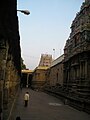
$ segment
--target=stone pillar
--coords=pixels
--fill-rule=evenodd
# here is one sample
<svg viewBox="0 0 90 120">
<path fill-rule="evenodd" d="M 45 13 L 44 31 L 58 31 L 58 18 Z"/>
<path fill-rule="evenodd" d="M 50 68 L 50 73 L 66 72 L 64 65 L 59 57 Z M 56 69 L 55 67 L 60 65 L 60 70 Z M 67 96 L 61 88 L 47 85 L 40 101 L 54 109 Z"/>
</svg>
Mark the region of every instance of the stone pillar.
<svg viewBox="0 0 90 120">
<path fill-rule="evenodd" d="M 88 74 L 87 69 L 87 59 L 85 62 L 85 79 L 87 79 L 87 72 Z"/>
<path fill-rule="evenodd" d="M 4 105 L 4 94 L 5 96 L 4 92 L 5 93 L 4 89 L 6 78 L 6 65 L 8 53 L 8 43 L 1 35 L 0 37 L 0 108 L 2 112 L 2 113 L 0 113 L 1 115 L 0 116 L 2 116 L 0 119 L 3 119 L 3 113 L 2 115 L 3 111 Z"/>
<path fill-rule="evenodd" d="M 82 75 L 81 71 L 82 73 L 81 63 L 80 61 L 80 83 L 81 81 L 81 73 Z"/>
</svg>

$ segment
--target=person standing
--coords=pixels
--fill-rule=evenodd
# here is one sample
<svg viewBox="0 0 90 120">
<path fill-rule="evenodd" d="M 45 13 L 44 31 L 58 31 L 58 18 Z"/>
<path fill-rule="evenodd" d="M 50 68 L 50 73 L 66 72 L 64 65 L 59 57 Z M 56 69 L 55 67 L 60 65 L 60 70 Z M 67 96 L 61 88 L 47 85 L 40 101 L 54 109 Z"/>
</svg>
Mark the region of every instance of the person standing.
<svg viewBox="0 0 90 120">
<path fill-rule="evenodd" d="M 24 96 L 25 106 L 26 108 L 28 105 L 29 97 L 29 93 L 27 91 Z"/>
</svg>

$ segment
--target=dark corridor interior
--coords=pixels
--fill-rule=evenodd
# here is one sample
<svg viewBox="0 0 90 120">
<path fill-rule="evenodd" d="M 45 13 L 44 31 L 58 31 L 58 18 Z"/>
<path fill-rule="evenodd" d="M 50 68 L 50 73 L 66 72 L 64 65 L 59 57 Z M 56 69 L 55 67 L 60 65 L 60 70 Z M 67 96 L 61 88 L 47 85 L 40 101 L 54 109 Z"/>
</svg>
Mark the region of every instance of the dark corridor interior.
<svg viewBox="0 0 90 120">
<path fill-rule="evenodd" d="M 28 84 L 28 87 L 31 87 L 32 75 L 33 74 L 22 73 L 21 80 L 22 87 L 26 87 Z"/>
</svg>

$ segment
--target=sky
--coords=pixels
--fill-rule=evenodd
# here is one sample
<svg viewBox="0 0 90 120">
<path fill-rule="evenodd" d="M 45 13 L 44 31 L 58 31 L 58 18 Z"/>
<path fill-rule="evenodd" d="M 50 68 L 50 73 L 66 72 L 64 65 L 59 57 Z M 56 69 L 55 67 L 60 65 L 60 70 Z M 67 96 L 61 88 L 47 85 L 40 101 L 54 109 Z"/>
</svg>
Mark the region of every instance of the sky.
<svg viewBox="0 0 90 120">
<path fill-rule="evenodd" d="M 25 15 L 19 12 L 18 13 L 19 27 L 20 41 L 21 51 L 21 55 L 24 61 L 24 63 L 28 69 L 33 70 L 38 66 L 40 60 L 41 54 L 50 54 L 55 59 L 57 58 L 64 53 L 64 48 L 66 41 L 69 37 L 71 30 L 70 31 L 71 24 L 75 17 L 77 12 L 79 12 L 81 6 L 84 1 L 85 0 L 17 0 L 17 9 L 20 10 L 28 10 L 30 11 L 30 15 Z"/>
</svg>

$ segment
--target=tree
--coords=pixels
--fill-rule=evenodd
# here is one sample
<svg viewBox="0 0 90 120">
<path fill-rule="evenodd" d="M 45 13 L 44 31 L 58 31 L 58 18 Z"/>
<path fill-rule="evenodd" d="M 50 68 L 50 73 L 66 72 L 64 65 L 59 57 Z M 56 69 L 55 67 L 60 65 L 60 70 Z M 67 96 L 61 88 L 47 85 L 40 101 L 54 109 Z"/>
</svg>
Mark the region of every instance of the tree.
<svg viewBox="0 0 90 120">
<path fill-rule="evenodd" d="M 26 64 L 25 66 L 24 61 L 21 56 L 21 70 L 26 69 Z"/>
</svg>

